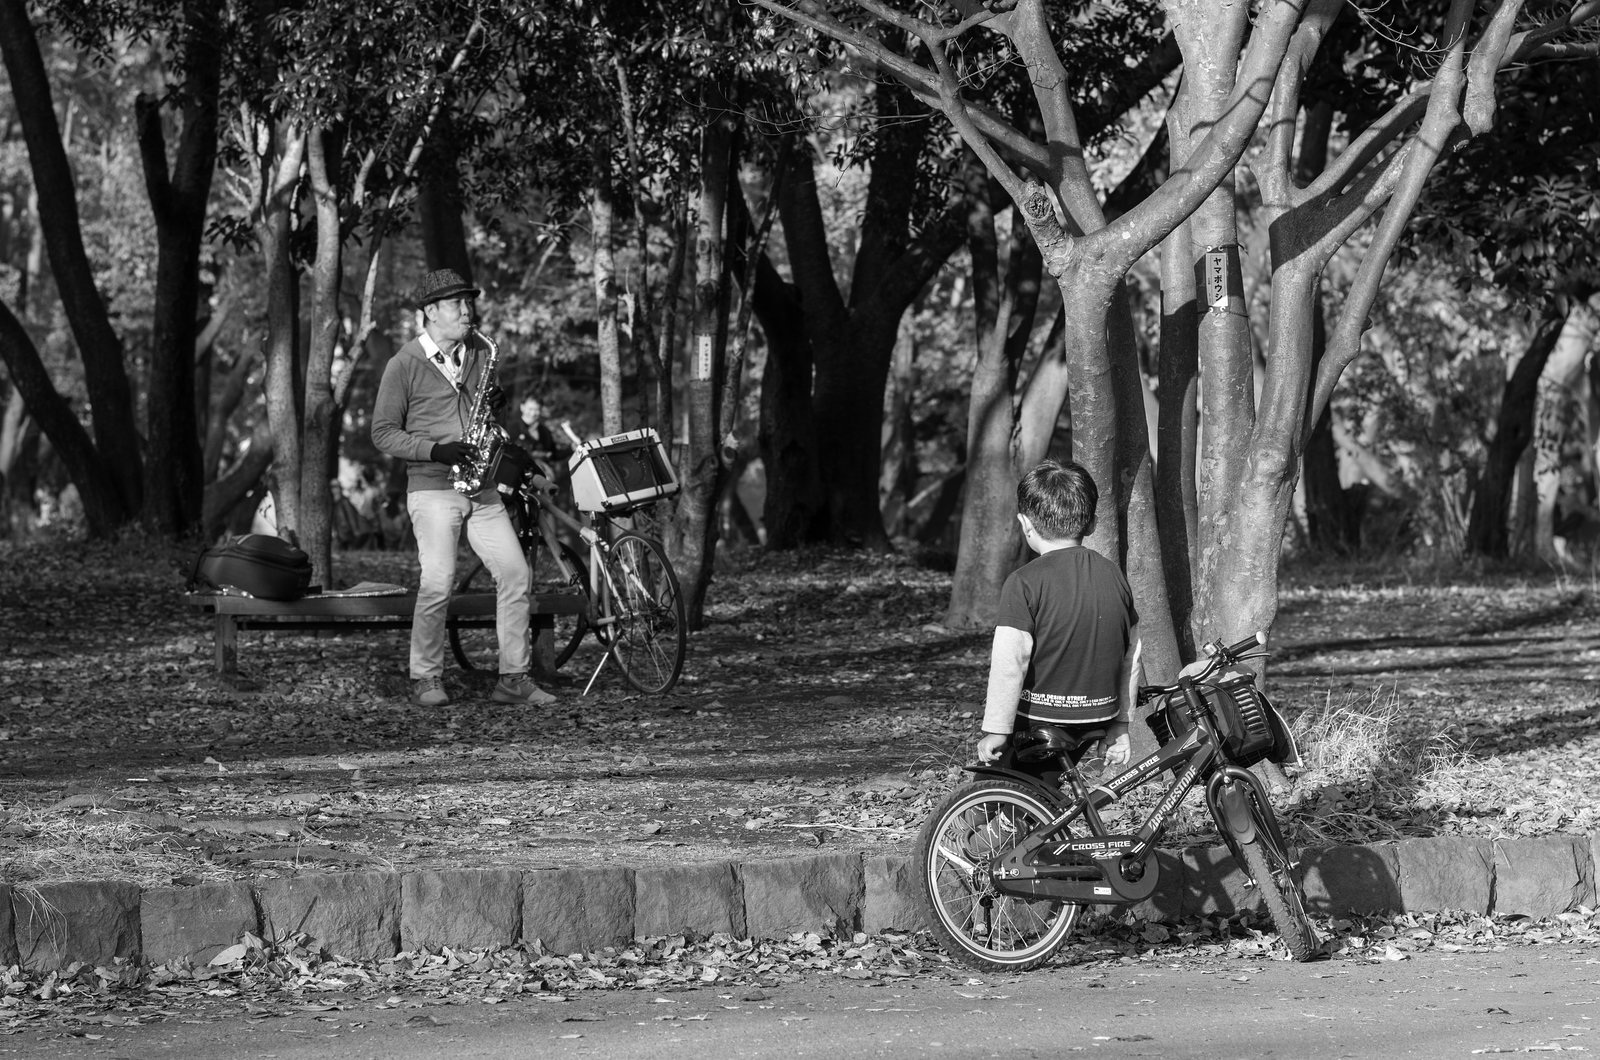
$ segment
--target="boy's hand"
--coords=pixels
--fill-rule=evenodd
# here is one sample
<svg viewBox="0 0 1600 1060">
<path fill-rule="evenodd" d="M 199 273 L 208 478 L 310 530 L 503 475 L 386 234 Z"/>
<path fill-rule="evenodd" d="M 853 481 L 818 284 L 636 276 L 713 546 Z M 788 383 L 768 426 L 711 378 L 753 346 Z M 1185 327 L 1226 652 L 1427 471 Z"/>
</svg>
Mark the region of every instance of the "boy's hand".
<svg viewBox="0 0 1600 1060">
<path fill-rule="evenodd" d="M 1010 735 L 1000 734 L 984 733 L 978 743 L 976 752 L 978 760 L 981 764 L 993 764 L 999 760 L 1010 739 Z"/>
<path fill-rule="evenodd" d="M 1122 767 L 1127 765 L 1131 759 L 1131 738 L 1126 726 L 1117 726 L 1108 730 L 1104 742 L 1104 760 L 1107 767 Z"/>
</svg>

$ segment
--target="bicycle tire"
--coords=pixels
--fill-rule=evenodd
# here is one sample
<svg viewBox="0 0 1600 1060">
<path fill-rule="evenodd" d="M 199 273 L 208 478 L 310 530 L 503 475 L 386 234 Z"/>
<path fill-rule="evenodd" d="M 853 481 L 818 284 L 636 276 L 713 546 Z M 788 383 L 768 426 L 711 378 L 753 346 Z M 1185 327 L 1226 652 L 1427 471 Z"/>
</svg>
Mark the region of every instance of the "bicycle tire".
<svg viewBox="0 0 1600 1060">
<path fill-rule="evenodd" d="M 553 659 L 553 668 L 558 670 L 566 664 L 577 650 L 590 628 L 587 616 L 587 608 L 590 598 L 590 587 L 585 575 L 586 567 L 576 550 L 564 542 L 560 544 L 561 555 L 574 572 L 572 586 L 583 594 L 586 606 L 585 612 L 574 615 L 558 614 L 554 616 L 554 629 L 553 644 L 555 651 Z"/>
<path fill-rule="evenodd" d="M 988 972 L 1017 972 L 1035 969 L 1050 959 L 1070 936 L 1085 907 L 1080 904 L 1047 899 L 1031 900 L 998 894 L 987 877 L 987 862 L 1017 837 L 1055 816 L 1057 811 L 1036 793 L 1014 782 L 997 779 L 966 785 L 944 797 L 919 831 L 914 850 L 920 879 L 919 897 L 927 924 L 941 948 L 965 964 Z"/>
<path fill-rule="evenodd" d="M 630 532 L 618 536 L 603 554 L 610 578 L 602 605 L 613 621 L 603 637 L 597 628 L 596 635 L 608 648 L 629 684 L 644 694 L 661 694 L 671 690 L 681 675 L 686 649 L 686 613 L 679 582 L 662 546 L 658 542 Z M 612 587 L 618 595 L 610 597 Z"/>
<path fill-rule="evenodd" d="M 495 667 L 498 657 L 498 647 L 495 628 L 464 629 L 448 624 L 448 639 L 453 656 L 461 669 L 471 672 Z M 453 589 L 453 594 L 492 590 L 493 583 L 482 560 L 475 557 L 471 566 L 457 581 Z M 483 661 L 485 655 L 489 661 L 486 666 Z"/>
<path fill-rule="evenodd" d="M 494 628 L 463 629 L 451 625 L 448 630 L 449 643 L 454 657 L 461 668 L 467 671 L 488 670 L 498 664 L 498 641 Z M 554 616 L 553 669 L 560 669 L 575 653 L 589 629 L 586 613 L 558 614 Z M 457 580 L 454 592 L 459 593 L 493 590 L 493 584 L 481 559 L 475 559 L 466 574 Z M 560 549 L 569 566 L 575 573 L 573 584 L 588 600 L 589 586 L 584 576 L 585 566 L 575 550 L 563 541 Z M 530 571 L 537 570 L 535 548 L 530 544 L 526 553 Z"/>
<path fill-rule="evenodd" d="M 1326 955 L 1307 913 L 1295 863 L 1276 841 L 1273 822 L 1262 820 L 1262 814 L 1272 812 L 1262 807 L 1252 797 L 1250 809 L 1254 825 L 1254 838 L 1240 846 L 1246 870 L 1255 882 L 1273 923 L 1293 960 L 1304 963 Z"/>
</svg>

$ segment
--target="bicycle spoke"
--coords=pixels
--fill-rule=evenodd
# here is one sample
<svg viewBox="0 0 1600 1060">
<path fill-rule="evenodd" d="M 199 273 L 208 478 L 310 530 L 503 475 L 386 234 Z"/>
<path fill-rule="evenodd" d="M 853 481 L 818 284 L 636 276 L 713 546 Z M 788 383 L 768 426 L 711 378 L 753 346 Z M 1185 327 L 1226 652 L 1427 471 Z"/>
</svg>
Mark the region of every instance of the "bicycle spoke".
<svg viewBox="0 0 1600 1060">
<path fill-rule="evenodd" d="M 669 691 L 681 672 L 685 645 L 684 608 L 675 576 L 660 544 L 633 534 L 624 534 L 612 544 L 605 558 L 614 594 L 610 601 L 615 622 L 610 631 L 609 646 L 630 685 L 648 694 Z"/>
</svg>

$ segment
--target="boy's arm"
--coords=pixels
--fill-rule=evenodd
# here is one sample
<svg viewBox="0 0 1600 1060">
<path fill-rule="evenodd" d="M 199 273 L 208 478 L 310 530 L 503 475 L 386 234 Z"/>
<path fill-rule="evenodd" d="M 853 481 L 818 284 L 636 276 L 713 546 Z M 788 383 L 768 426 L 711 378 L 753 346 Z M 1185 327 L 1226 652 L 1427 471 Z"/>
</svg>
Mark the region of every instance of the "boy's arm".
<svg viewBox="0 0 1600 1060">
<path fill-rule="evenodd" d="M 1142 662 L 1142 641 L 1137 623 L 1130 628 L 1129 643 L 1120 666 L 1118 684 L 1118 717 L 1108 728 L 1105 741 L 1107 764 L 1113 766 L 1125 765 L 1131 758 L 1131 739 L 1129 729 L 1139 686 L 1143 679 Z"/>
<path fill-rule="evenodd" d="M 991 652 L 991 663 L 978 756 L 981 762 L 989 763 L 997 759 L 1013 729 L 1033 646 L 1033 636 L 1026 631 L 1003 625 L 996 627 Z"/>
</svg>

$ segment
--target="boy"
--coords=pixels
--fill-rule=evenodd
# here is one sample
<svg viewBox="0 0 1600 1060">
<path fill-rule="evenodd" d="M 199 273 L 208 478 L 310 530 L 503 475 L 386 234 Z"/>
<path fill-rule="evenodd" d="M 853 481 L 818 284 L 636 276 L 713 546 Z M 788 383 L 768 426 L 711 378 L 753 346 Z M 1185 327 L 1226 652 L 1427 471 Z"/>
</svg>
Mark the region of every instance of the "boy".
<svg viewBox="0 0 1600 1060">
<path fill-rule="evenodd" d="M 1039 556 L 1008 576 L 1001 592 L 978 760 L 989 765 L 1001 760 L 1013 735 L 1037 723 L 1053 724 L 1073 735 L 1104 728 L 1104 756 L 1108 768 L 1126 765 L 1132 752 L 1128 730 L 1141 672 L 1142 646 L 1130 588 L 1118 565 L 1082 545 L 1094 526 L 1098 489 L 1087 471 L 1076 463 L 1045 460 L 1018 482 L 1018 518 L 1026 543 Z"/>
</svg>

